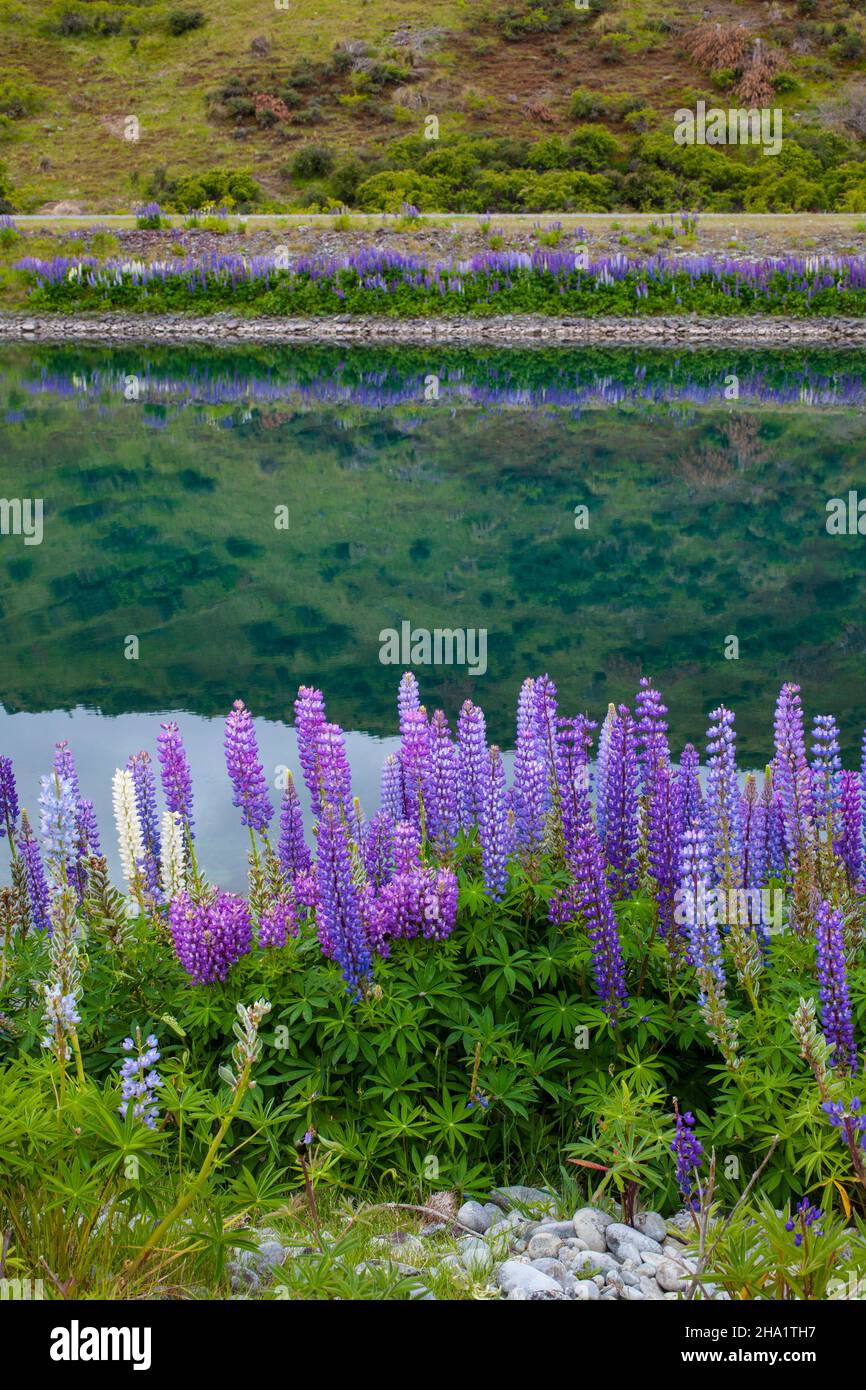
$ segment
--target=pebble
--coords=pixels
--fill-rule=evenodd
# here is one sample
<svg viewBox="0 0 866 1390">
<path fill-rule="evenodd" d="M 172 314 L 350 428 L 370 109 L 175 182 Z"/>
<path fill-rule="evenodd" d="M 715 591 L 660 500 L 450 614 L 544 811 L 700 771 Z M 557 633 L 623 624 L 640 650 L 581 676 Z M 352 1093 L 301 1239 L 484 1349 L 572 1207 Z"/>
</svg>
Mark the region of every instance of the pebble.
<svg viewBox="0 0 866 1390">
<path fill-rule="evenodd" d="M 612 1220 L 594 1208 L 584 1208 L 575 1212 L 572 1220 L 572 1224 L 575 1236 L 584 1242 L 587 1249 L 603 1252 L 607 1249 L 605 1238 L 605 1228 Z"/>
<path fill-rule="evenodd" d="M 575 1281 L 573 1295 L 576 1301 L 598 1301 L 602 1295 L 601 1295 L 597 1286 L 593 1281 L 588 1280 Z"/>
<path fill-rule="evenodd" d="M 544 1257 L 555 1258 L 562 1247 L 563 1241 L 557 1236 L 543 1232 L 539 1232 L 530 1239 L 526 1253 L 532 1260 Z"/>
<path fill-rule="evenodd" d="M 636 1230 L 662 1244 L 667 1237 L 667 1222 L 658 1214 L 652 1211 L 639 1213 L 635 1218 L 634 1225 Z"/>
<path fill-rule="evenodd" d="M 682 1271 L 670 1260 L 662 1260 L 657 1267 L 655 1273 L 655 1279 L 662 1290 L 666 1292 L 677 1292 L 687 1287 L 687 1282 Z"/>
<path fill-rule="evenodd" d="M 496 1269 L 496 1279 L 505 1296 L 510 1298 L 517 1293 L 525 1297 L 534 1293 L 548 1293 L 562 1297 L 562 1290 L 556 1280 L 536 1269 L 532 1265 L 514 1260 L 506 1260 Z"/>
<path fill-rule="evenodd" d="M 471 1200 L 464 1203 L 457 1212 L 457 1219 L 462 1226 L 469 1227 L 472 1231 L 482 1234 L 488 1229 L 493 1218 L 488 1218 L 484 1207 L 476 1201 Z"/>
</svg>

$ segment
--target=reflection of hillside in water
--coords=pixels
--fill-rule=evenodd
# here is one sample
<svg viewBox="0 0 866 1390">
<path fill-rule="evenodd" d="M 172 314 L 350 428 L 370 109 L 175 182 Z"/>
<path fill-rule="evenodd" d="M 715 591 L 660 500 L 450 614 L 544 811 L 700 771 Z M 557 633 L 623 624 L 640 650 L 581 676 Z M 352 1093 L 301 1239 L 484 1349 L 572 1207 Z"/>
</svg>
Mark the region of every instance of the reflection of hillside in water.
<svg viewBox="0 0 866 1390">
<path fill-rule="evenodd" d="M 548 669 L 560 687 L 563 708 L 602 716 L 608 700 L 631 699 L 643 671 L 660 681 L 672 711 L 674 737 L 702 737 L 707 711 L 722 699 L 736 709 L 743 757 L 763 758 L 777 684 L 798 678 L 810 707 L 838 713 L 852 749 L 863 721 L 863 583 L 857 538 L 826 536 L 825 502 L 859 481 L 866 356 L 855 354 L 667 354 L 506 352 L 295 350 L 208 354 L 170 349 L 53 349 L 41 346 L 2 355 L 0 495 L 45 498 L 45 541 L 39 548 L 0 538 L 3 701 L 9 708 L 39 710 L 88 703 L 110 712 L 182 707 L 206 714 L 222 713 L 239 693 L 264 717 L 286 718 L 299 682 L 325 687 L 332 715 L 348 727 L 391 733 L 396 672 L 379 662 L 379 631 L 408 620 L 418 627 L 487 627 L 490 669 L 476 680 L 454 667 L 419 672 L 425 698 L 454 712 L 466 696 L 484 704 L 493 736 L 509 744 L 516 691 L 524 674 Z M 723 402 L 719 386 L 735 373 L 741 399 Z M 722 659 L 727 634 L 740 637 L 740 661 Z M 127 634 L 140 637 L 139 661 L 122 659 Z M 807 380 L 826 405 L 797 406 Z M 577 504 L 589 506 L 589 530 L 574 529 Z M 289 507 L 289 531 L 274 528 L 274 508 Z M 424 400 L 431 375 L 438 376 L 439 400 Z"/>
</svg>

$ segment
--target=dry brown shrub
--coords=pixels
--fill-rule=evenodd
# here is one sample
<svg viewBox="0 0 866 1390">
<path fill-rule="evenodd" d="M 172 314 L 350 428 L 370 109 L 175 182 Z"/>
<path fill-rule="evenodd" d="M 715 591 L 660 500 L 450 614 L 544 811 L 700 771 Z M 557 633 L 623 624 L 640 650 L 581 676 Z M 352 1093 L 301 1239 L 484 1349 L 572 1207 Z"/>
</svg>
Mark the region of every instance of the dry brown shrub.
<svg viewBox="0 0 866 1390">
<path fill-rule="evenodd" d="M 782 55 L 776 50 L 765 48 L 758 40 L 750 61 L 742 70 L 735 94 L 744 105 L 750 108 L 768 106 L 774 97 L 773 79 L 783 66 Z"/>
<path fill-rule="evenodd" d="M 740 69 L 751 44 L 751 38 L 745 26 L 740 24 L 702 23 L 684 37 L 684 45 L 690 57 L 698 66 L 707 71 L 723 68 Z"/>
<path fill-rule="evenodd" d="M 291 120 L 291 113 L 287 105 L 279 98 L 269 93 L 255 93 L 254 100 L 256 116 L 261 111 L 266 109 L 271 111 L 279 120 L 286 121 Z"/>
</svg>

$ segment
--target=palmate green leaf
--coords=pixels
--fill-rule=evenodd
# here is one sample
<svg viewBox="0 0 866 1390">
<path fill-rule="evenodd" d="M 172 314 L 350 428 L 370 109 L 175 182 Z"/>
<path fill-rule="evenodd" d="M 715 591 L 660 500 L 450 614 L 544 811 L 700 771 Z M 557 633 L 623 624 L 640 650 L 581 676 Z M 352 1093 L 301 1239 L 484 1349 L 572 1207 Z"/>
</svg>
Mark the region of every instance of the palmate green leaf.
<svg viewBox="0 0 866 1390">
<path fill-rule="evenodd" d="M 376 1070 L 369 1083 L 365 1086 L 363 1094 L 365 1099 L 381 1098 L 386 1101 L 395 1096 L 418 1092 L 422 1088 L 421 1081 L 428 1069 L 423 1060 L 396 1057 L 392 1054 L 387 1053 L 379 1058 Z"/>
<path fill-rule="evenodd" d="M 495 1000 L 499 1003 L 507 996 L 514 993 L 517 988 L 529 990 L 532 983 L 532 976 L 529 953 L 524 950 L 510 951 L 504 942 L 502 948 L 478 957 L 478 964 L 488 967 L 481 986 L 483 994 L 493 991 Z"/>
<path fill-rule="evenodd" d="M 528 1119 L 530 1109 L 537 1091 L 534 1081 L 519 1068 L 504 1066 L 482 1067 L 479 1073 L 479 1087 L 489 1101 L 491 1110 L 503 1109 L 510 1114 L 516 1114 Z"/>
<path fill-rule="evenodd" d="M 545 995 L 538 999 L 527 1011 L 527 1019 L 531 1027 L 543 1037 L 552 1040 L 573 1038 L 581 1021 L 582 1004 L 560 991 L 557 995 Z"/>
<path fill-rule="evenodd" d="M 574 956 L 574 947 L 569 941 L 554 940 L 532 952 L 532 965 L 535 981 L 540 987 L 555 984 L 569 976 Z"/>
<path fill-rule="evenodd" d="M 427 1107 L 435 1123 L 430 1137 L 438 1136 L 445 1144 L 450 1153 L 457 1147 L 465 1148 L 470 1136 L 477 1134 L 480 1122 L 479 1117 L 485 1113 L 480 1106 L 468 1111 L 466 1097 L 455 1099 L 447 1090 L 442 1093 L 440 1100 L 433 1099 L 427 1100 Z"/>
<path fill-rule="evenodd" d="M 399 1098 L 396 1103 L 386 1107 L 380 1118 L 373 1121 L 373 1128 L 386 1140 L 403 1142 L 408 1140 L 425 1138 L 433 1131 L 427 1112 L 423 1106 L 414 1104 L 405 1096 Z"/>
</svg>

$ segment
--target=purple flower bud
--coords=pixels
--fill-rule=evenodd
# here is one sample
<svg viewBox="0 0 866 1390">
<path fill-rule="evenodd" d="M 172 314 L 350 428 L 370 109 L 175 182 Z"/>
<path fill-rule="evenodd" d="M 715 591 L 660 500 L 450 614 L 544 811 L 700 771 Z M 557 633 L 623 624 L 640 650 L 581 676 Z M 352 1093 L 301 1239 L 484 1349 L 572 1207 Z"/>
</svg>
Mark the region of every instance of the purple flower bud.
<svg viewBox="0 0 866 1390">
<path fill-rule="evenodd" d="M 294 880 L 297 874 L 308 872 L 312 865 L 312 855 L 305 841 L 302 810 L 291 772 L 287 777 L 287 784 L 283 792 L 280 811 L 280 836 L 278 844 L 278 857 L 281 868 L 290 881 Z"/>
<path fill-rule="evenodd" d="M 193 803 L 192 784 L 188 761 L 177 723 L 172 721 L 161 724 L 157 742 L 158 759 L 161 769 L 161 780 L 168 810 L 181 816 L 187 828 L 190 839 L 194 839 Z"/>
<path fill-rule="evenodd" d="M 490 749 L 480 788 L 479 838 L 482 852 L 482 864 L 485 892 L 495 901 L 502 900 L 508 884 L 508 831 L 505 775 L 500 750 L 494 745 Z"/>
<path fill-rule="evenodd" d="M 224 746 L 227 770 L 233 786 L 233 805 L 242 810 L 242 824 L 264 836 L 274 812 L 259 755 L 258 745 L 251 715 L 241 699 L 235 701 L 232 710 L 226 719 Z"/>
</svg>

